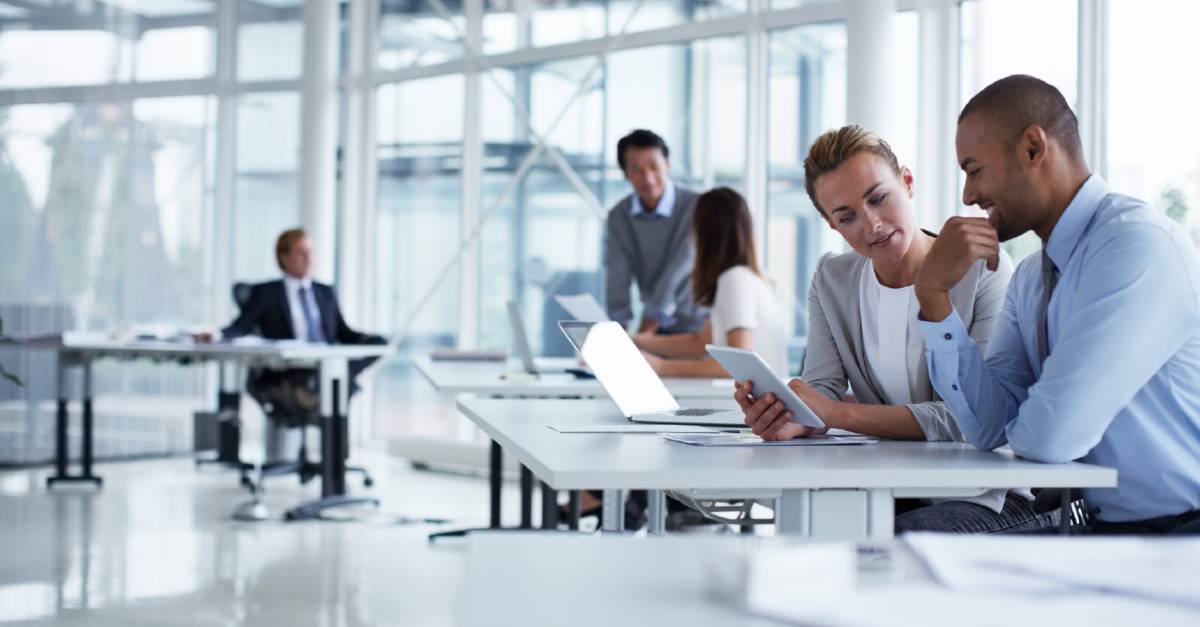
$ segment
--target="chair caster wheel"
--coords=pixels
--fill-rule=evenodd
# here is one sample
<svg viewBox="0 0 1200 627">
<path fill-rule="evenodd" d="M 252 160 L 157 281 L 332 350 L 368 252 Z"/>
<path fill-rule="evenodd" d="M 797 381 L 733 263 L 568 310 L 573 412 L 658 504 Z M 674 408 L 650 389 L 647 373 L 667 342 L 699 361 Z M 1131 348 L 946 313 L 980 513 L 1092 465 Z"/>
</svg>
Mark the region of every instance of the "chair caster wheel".
<svg viewBox="0 0 1200 627">
<path fill-rule="evenodd" d="M 374 483 L 373 479 L 369 477 L 365 477 L 363 480 L 363 486 L 366 487 L 371 487 L 375 484 Z"/>
</svg>

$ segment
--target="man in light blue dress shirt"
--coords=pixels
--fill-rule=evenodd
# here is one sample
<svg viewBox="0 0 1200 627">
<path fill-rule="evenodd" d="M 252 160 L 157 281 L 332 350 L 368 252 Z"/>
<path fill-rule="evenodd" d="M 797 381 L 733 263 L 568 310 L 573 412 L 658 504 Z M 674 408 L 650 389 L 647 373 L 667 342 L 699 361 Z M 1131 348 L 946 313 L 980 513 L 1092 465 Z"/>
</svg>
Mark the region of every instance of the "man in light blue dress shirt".
<svg viewBox="0 0 1200 627">
<path fill-rule="evenodd" d="M 1111 193 L 1103 179 L 1090 173 L 1084 160 L 1075 116 L 1057 89 L 1036 78 L 1018 75 L 1002 79 L 984 89 L 967 104 L 959 119 L 956 144 L 960 164 L 966 175 L 962 200 L 988 212 L 988 218 L 952 218 L 941 232 L 916 280 L 931 380 L 972 445 L 989 450 L 1008 444 L 1020 457 L 1051 463 L 1079 460 L 1118 470 L 1118 488 L 1083 490 L 1095 519 L 1096 533 L 1168 533 L 1200 526 L 1200 266 L 1195 246 L 1176 223 L 1140 200 Z M 1044 241 L 1044 253 L 1027 257 L 1016 270 L 985 359 L 950 305 L 946 294 L 976 259 L 995 261 L 999 244 L 1031 229 Z"/>
</svg>

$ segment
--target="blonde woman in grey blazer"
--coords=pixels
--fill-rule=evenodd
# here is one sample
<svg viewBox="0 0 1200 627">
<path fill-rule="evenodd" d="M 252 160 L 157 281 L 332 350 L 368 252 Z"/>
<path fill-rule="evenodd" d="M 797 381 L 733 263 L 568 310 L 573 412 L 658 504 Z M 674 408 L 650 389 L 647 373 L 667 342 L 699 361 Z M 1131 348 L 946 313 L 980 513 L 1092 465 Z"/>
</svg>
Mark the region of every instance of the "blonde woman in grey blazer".
<svg viewBox="0 0 1200 627">
<path fill-rule="evenodd" d="M 846 239 L 852 252 L 826 255 L 820 259 L 809 292 L 809 337 L 802 377 L 789 384 L 828 426 L 890 439 L 913 440 L 964 440 L 956 422 L 934 390 L 928 376 L 922 335 L 916 325 L 918 306 L 912 285 L 935 235 L 917 228 L 913 208 L 914 179 L 909 169 L 901 167 L 887 143 L 874 134 L 854 125 L 824 134 L 814 143 L 805 162 L 806 188 L 814 204 L 830 226 Z M 959 532 L 990 532 L 1046 526 L 1051 523 L 1033 512 L 1028 491 L 995 490 L 974 498 L 959 500 L 897 502 L 896 531 L 927 530 Z M 998 259 L 977 262 L 949 295 L 974 340 L 983 350 L 998 319 L 1013 266 L 1011 260 L 1002 253 Z M 735 396 L 754 432 L 767 439 L 791 439 L 818 431 L 790 422 L 791 414 L 770 394 L 755 399 L 751 385 L 740 382 Z"/>
</svg>

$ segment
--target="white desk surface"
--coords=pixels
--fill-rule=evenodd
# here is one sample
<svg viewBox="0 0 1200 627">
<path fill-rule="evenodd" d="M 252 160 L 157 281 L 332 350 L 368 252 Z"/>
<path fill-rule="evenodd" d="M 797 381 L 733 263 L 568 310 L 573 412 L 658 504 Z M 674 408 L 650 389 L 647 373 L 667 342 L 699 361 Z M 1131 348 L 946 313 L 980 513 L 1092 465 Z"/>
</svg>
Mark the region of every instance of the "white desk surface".
<svg viewBox="0 0 1200 627">
<path fill-rule="evenodd" d="M 477 532 L 468 537 L 466 566 L 456 624 L 465 627 L 491 627 L 503 625 L 569 625 L 573 627 L 657 626 L 724 627 L 733 625 L 751 627 L 778 627 L 778 622 L 753 617 L 730 606 L 706 599 L 706 563 L 717 552 L 741 553 L 750 547 L 755 539 L 731 537 L 684 537 L 644 538 L 597 535 L 538 534 Z"/>
<path fill-rule="evenodd" d="M 598 381 L 591 379 L 580 379 L 570 374 L 553 372 L 535 377 L 524 373 L 518 360 L 484 362 L 433 360 L 426 354 L 414 358 L 415 367 L 440 392 L 452 394 L 477 394 L 482 396 L 564 397 L 606 398 L 605 394 Z M 733 399 L 733 383 L 731 379 L 689 378 L 664 378 L 664 382 L 675 397 L 682 399 Z M 575 358 L 540 358 L 535 361 L 540 368 L 559 370 L 569 367 L 579 367 Z"/>
<path fill-rule="evenodd" d="M 626 421 L 608 400 L 541 400 L 460 398 L 458 409 L 543 481 L 556 489 L 657 489 L 778 490 L 846 488 L 913 489 L 949 489 L 960 490 L 1021 487 L 1114 487 L 1118 478 L 1115 470 L 1081 463 L 1045 464 L 1017 459 L 1011 453 L 979 451 L 966 444 L 947 442 L 906 442 L 884 441 L 869 445 L 806 447 L 698 447 L 667 441 L 654 434 L 561 434 L 547 427 L 551 424 L 618 424 Z"/>
<path fill-rule="evenodd" d="M 101 336 L 76 339 L 24 342 L 0 342 L 0 348 L 49 351 L 129 358 L 139 357 L 169 359 L 218 359 L 241 360 L 268 359 L 287 361 L 313 361 L 331 358 L 351 359 L 382 356 L 390 353 L 390 347 L 386 345 L 311 344 L 300 342 L 224 343 L 197 343 L 144 340 L 120 341 Z"/>
<path fill-rule="evenodd" d="M 788 547 L 789 541 L 778 538 L 677 536 L 643 538 L 614 535 L 519 534 L 477 533 L 467 539 L 466 563 L 456 624 L 465 627 L 508 625 L 571 625 L 577 627 L 636 625 L 707 627 L 780 625 L 732 604 L 739 597 L 740 565 L 750 556 Z M 919 558 L 901 541 L 857 543 L 876 552 L 858 555 L 857 575 L 849 590 L 806 600 L 803 577 L 792 584 L 796 602 L 813 610 L 803 624 L 881 627 L 896 625 L 969 625 L 1047 627 L 1076 624 L 1109 627 L 1131 624 L 1130 617 L 1141 617 L 1146 625 L 1181 627 L 1197 624 L 1195 608 L 1099 591 L 1081 591 L 1059 596 L 1033 593 L 964 591 L 935 582 Z M 1075 542 L 1077 538 L 1043 539 L 1049 545 Z M 725 603 L 713 600 L 713 591 L 729 595 Z M 788 582 L 775 582 L 774 588 L 789 588 Z"/>
</svg>

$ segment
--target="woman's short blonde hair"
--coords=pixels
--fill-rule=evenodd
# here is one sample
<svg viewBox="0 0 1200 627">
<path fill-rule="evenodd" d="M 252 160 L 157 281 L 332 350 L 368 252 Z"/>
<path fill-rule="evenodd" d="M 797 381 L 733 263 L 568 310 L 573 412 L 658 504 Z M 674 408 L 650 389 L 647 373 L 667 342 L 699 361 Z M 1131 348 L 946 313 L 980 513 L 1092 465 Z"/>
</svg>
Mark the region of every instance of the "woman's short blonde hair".
<svg viewBox="0 0 1200 627">
<path fill-rule="evenodd" d="M 858 154 L 865 152 L 873 154 L 881 158 L 898 177 L 901 172 L 899 163 L 889 144 L 877 135 L 856 124 L 851 124 L 836 130 L 827 131 L 814 141 L 804 162 L 805 180 L 806 190 L 812 202 L 822 214 L 826 214 L 816 197 L 815 190 L 816 181 L 822 176 L 835 170 L 847 161 Z"/>
</svg>

